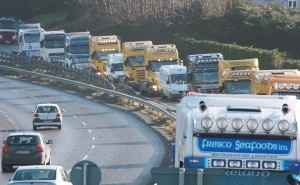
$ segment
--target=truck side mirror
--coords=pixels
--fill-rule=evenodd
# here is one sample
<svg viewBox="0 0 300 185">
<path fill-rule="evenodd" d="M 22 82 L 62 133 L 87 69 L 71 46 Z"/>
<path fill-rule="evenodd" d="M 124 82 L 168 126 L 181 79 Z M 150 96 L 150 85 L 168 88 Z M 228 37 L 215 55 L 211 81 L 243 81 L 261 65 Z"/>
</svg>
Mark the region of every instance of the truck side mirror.
<svg viewBox="0 0 300 185">
<path fill-rule="evenodd" d="M 43 47 L 44 47 L 44 40 L 40 41 L 40 46 Z"/>
<path fill-rule="evenodd" d="M 168 84 L 170 84 L 170 81 L 168 80 L 165 82 Z"/>
<path fill-rule="evenodd" d="M 187 79 L 189 84 L 190 83 L 192 82 L 192 73 L 188 73 L 187 77 L 189 78 Z"/>
</svg>

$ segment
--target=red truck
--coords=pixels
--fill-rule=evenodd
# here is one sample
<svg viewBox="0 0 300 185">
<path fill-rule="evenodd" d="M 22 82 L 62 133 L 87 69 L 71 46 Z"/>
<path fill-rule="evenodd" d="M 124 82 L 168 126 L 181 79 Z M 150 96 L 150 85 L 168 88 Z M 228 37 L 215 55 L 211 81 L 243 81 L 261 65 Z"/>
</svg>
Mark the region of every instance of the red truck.
<svg viewBox="0 0 300 185">
<path fill-rule="evenodd" d="M 2 44 L 9 43 L 11 44 L 15 44 L 16 40 L 17 40 L 16 35 L 17 30 L 16 26 L 17 22 L 14 18 L 10 17 L 3 17 L 1 18 L 0 19 L 0 43 Z"/>
</svg>

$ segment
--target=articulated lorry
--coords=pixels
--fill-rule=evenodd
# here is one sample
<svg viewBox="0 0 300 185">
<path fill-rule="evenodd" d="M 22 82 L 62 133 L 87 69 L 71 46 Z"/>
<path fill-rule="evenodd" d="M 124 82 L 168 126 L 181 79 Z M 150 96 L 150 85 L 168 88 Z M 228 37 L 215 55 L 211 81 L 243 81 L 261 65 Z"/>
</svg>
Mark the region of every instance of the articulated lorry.
<svg viewBox="0 0 300 185">
<path fill-rule="evenodd" d="M 22 55 L 29 57 L 35 57 L 40 58 L 40 35 L 44 30 L 45 29 L 41 28 L 40 23 L 34 23 L 32 24 L 19 24 L 17 27 L 17 34 L 18 48 L 18 52 Z"/>
<path fill-rule="evenodd" d="M 0 43 L 5 44 L 3 43 L 15 44 L 17 40 L 16 34 L 17 32 L 17 22 L 14 18 L 10 17 L 4 17 L 0 18 Z"/>
<path fill-rule="evenodd" d="M 58 63 L 62 63 L 65 61 L 64 54 L 65 38 L 65 34 L 64 30 L 61 30 L 57 31 L 47 31 L 41 32 L 40 39 L 40 51 L 41 59 L 46 62 Z"/>
<path fill-rule="evenodd" d="M 256 73 L 259 69 L 258 58 L 254 58 L 252 59 L 230 60 L 224 60 L 219 62 L 219 87 L 220 93 L 231 94 L 251 94 L 251 81 L 252 75 Z"/>
<path fill-rule="evenodd" d="M 295 76 L 300 76 L 300 73 L 298 69 L 281 69 L 279 70 L 259 70 L 255 73 L 252 75 L 251 84 L 251 94 L 261 95 L 265 95 L 267 94 L 268 84 L 268 79 L 274 76 L 280 75 Z"/>
<path fill-rule="evenodd" d="M 191 90 L 195 90 L 196 92 L 209 93 L 219 93 L 219 89 L 218 66 L 219 62 L 223 60 L 223 55 L 220 53 L 211 53 L 207 54 L 197 54 L 189 55 L 188 54 L 186 63 L 187 65 L 188 71 L 188 75 L 189 89 Z"/>
<path fill-rule="evenodd" d="M 267 84 L 267 95 L 293 95 L 297 97 L 297 99 L 300 99 L 300 76 L 288 75 L 276 75 L 278 76 L 273 76 L 268 79 Z"/>
<path fill-rule="evenodd" d="M 300 117 L 300 103 L 295 96 L 241 95 L 213 94 L 206 94 L 194 93 L 184 97 L 176 107 L 176 138 L 174 160 L 174 168 L 152 168 L 151 173 L 158 185 L 243 185 L 295 185 L 299 179 L 300 165 L 300 134 L 298 125 Z"/>
<path fill-rule="evenodd" d="M 178 54 L 178 50 L 174 44 L 166 44 L 162 45 L 153 45 L 145 48 L 144 50 L 145 54 L 144 61 L 146 68 L 146 78 L 145 80 L 140 82 L 140 91 L 142 95 L 155 96 L 156 96 L 160 95 L 159 82 L 159 74 L 161 66 L 166 65 L 177 65 L 180 63 Z"/>
<path fill-rule="evenodd" d="M 91 36 L 89 40 L 90 53 L 91 57 L 91 63 L 94 69 L 103 76 L 105 77 L 107 76 L 106 71 L 106 66 L 107 56 L 110 54 L 116 54 L 121 52 L 121 45 L 118 36 L 114 35 L 109 35 L 107 36 Z"/>
<path fill-rule="evenodd" d="M 146 68 L 144 59 L 145 53 L 144 51 L 145 47 L 148 47 L 152 45 L 152 41 L 135 41 L 133 42 L 124 42 L 122 45 L 122 49 L 124 68 L 125 75 L 124 83 L 129 86 L 136 90 L 139 90 L 140 83 L 141 81 L 146 79 Z"/>
<path fill-rule="evenodd" d="M 185 66 L 179 65 L 163 65 L 160 69 L 159 77 L 161 98 L 164 99 L 169 99 L 172 101 L 182 98 L 188 89 L 187 78 L 187 69 Z"/>
<path fill-rule="evenodd" d="M 65 60 L 64 64 L 69 67 L 74 67 L 72 68 L 91 70 L 92 66 L 90 62 L 89 45 L 89 41 L 90 33 L 88 32 L 71 32 L 73 33 L 68 33 L 66 34 L 65 43 L 65 48 L 64 52 L 65 56 Z"/>
</svg>

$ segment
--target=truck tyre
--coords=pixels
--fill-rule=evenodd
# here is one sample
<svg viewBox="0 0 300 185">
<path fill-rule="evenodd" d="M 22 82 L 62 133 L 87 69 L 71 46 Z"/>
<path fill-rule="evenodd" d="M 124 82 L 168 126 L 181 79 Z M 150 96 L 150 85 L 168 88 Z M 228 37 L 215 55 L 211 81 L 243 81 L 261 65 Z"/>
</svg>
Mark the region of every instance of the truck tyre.
<svg viewBox="0 0 300 185">
<path fill-rule="evenodd" d="M 167 98 L 161 90 L 161 99 L 164 100 Z"/>
</svg>

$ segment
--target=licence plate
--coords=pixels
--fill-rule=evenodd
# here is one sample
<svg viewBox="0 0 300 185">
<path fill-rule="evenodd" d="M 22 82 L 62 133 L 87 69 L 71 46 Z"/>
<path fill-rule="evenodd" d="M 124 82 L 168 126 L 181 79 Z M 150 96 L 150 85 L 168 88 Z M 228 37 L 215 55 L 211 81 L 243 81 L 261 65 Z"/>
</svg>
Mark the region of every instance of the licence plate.
<svg viewBox="0 0 300 185">
<path fill-rule="evenodd" d="M 29 151 L 18 151 L 15 153 L 20 154 L 29 154 Z"/>
</svg>

